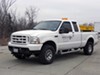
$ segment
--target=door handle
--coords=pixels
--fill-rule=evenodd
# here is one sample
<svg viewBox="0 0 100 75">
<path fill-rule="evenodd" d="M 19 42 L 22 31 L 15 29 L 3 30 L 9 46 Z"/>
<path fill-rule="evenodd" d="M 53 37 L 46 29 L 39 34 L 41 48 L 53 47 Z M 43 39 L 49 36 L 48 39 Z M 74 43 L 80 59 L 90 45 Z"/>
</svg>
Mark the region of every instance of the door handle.
<svg viewBox="0 0 100 75">
<path fill-rule="evenodd" d="M 73 36 L 69 36 L 69 39 L 73 38 L 71 37 Z"/>
</svg>

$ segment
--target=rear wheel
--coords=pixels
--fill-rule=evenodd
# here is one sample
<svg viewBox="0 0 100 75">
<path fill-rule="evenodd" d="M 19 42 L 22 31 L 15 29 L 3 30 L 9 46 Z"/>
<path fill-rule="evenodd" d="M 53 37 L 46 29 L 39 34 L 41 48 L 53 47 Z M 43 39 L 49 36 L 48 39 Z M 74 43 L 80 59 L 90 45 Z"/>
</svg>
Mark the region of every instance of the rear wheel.
<svg viewBox="0 0 100 75">
<path fill-rule="evenodd" d="M 91 55 L 93 53 L 94 47 L 93 42 L 88 42 L 84 48 L 84 54 L 87 55 Z"/>
<path fill-rule="evenodd" d="M 39 56 L 39 61 L 43 64 L 51 64 L 53 62 L 55 53 L 54 47 L 50 45 L 44 45 Z"/>
</svg>

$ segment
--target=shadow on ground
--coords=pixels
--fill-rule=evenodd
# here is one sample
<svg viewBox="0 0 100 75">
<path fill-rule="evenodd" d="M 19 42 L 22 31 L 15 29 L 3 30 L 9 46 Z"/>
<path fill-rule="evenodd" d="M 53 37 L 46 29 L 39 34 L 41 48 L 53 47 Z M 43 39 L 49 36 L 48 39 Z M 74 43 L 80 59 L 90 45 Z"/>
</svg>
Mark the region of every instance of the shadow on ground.
<svg viewBox="0 0 100 75">
<path fill-rule="evenodd" d="M 61 55 L 60 54 L 55 56 L 54 62 L 53 63 L 65 61 L 70 60 L 76 58 L 78 58 L 80 56 L 86 56 L 81 52 L 76 52 L 72 53 Z M 23 64 L 21 63 L 26 64 L 30 64 L 39 65 L 39 63 L 41 66 L 41 62 L 40 64 L 38 58 L 33 56 L 32 56 L 28 59 L 19 60 L 16 58 L 15 58 L 11 60 L 14 64 L 14 62 L 16 63 Z"/>
</svg>

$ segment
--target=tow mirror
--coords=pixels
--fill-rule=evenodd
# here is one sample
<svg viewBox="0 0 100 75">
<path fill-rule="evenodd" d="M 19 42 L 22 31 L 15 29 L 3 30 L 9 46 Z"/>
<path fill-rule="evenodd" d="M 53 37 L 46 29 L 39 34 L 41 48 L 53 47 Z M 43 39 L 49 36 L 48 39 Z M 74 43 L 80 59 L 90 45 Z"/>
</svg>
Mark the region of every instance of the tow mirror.
<svg viewBox="0 0 100 75">
<path fill-rule="evenodd" d="M 64 30 L 61 28 L 59 31 L 60 34 L 64 33 Z"/>
</svg>

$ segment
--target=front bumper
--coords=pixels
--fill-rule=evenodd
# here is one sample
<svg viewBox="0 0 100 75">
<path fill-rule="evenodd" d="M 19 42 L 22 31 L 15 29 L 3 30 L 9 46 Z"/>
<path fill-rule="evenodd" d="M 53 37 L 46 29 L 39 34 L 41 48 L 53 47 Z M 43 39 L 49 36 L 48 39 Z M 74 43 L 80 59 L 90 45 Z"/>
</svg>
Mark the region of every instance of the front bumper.
<svg viewBox="0 0 100 75">
<path fill-rule="evenodd" d="M 30 51 L 40 51 L 42 47 L 43 44 L 29 44 L 25 45 L 13 44 L 10 42 L 8 43 L 8 47 L 16 48 L 20 48 L 27 49 Z"/>
</svg>

